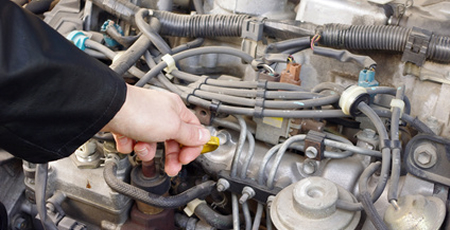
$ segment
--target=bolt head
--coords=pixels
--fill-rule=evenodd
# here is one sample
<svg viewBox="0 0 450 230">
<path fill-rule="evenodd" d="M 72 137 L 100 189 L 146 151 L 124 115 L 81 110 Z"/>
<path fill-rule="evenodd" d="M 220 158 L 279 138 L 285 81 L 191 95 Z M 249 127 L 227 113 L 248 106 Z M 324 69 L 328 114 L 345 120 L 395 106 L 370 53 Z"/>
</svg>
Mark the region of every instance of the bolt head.
<svg viewBox="0 0 450 230">
<path fill-rule="evenodd" d="M 305 173 L 309 175 L 313 174 L 316 170 L 316 163 L 313 161 L 308 159 L 304 161 L 303 166 L 303 170 Z"/>
<path fill-rule="evenodd" d="M 437 162 L 437 151 L 435 146 L 430 143 L 425 143 L 420 145 L 415 149 L 415 150 L 413 154 L 414 161 L 419 167 L 424 168 L 430 168 L 434 166 Z"/>
<path fill-rule="evenodd" d="M 376 132 L 374 130 L 370 129 L 364 129 L 362 133 L 364 137 L 371 138 L 375 138 L 376 136 Z"/>
<path fill-rule="evenodd" d="M 427 152 L 423 151 L 425 152 L 422 152 L 418 153 L 417 161 L 421 164 L 424 164 L 425 165 L 430 163 L 431 161 L 432 155 Z"/>
<path fill-rule="evenodd" d="M 309 146 L 305 151 L 305 155 L 309 158 L 313 158 L 317 157 L 318 153 L 318 151 L 315 147 L 311 146 Z"/>
<path fill-rule="evenodd" d="M 225 191 L 225 188 L 222 184 L 218 184 L 220 185 L 217 185 L 217 190 L 218 192 L 222 192 Z"/>
</svg>

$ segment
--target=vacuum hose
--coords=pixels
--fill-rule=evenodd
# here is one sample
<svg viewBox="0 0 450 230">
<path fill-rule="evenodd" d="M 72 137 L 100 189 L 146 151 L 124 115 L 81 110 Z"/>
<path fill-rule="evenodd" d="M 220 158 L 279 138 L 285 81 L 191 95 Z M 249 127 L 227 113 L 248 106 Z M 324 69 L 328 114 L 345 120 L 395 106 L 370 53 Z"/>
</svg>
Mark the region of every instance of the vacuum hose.
<svg viewBox="0 0 450 230">
<path fill-rule="evenodd" d="M 130 197 L 136 200 L 147 204 L 156 207 L 166 209 L 174 209 L 185 205 L 189 202 L 196 198 L 200 198 L 209 194 L 210 194 L 215 185 L 215 181 L 207 181 L 183 192 L 177 195 L 165 197 L 159 195 L 153 194 L 139 188 L 133 186 L 124 182 L 116 177 L 117 164 L 113 160 L 109 161 L 106 161 L 104 170 L 103 174 L 106 182 L 112 189 L 122 194 Z"/>
</svg>

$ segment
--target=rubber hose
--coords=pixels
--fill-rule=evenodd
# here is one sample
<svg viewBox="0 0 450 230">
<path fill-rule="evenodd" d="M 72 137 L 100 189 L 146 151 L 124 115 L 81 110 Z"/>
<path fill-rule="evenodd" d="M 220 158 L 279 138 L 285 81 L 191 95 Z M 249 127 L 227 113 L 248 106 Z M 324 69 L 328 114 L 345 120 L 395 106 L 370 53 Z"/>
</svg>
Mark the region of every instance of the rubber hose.
<svg viewBox="0 0 450 230">
<path fill-rule="evenodd" d="M 35 14 L 42 14 L 50 9 L 50 6 L 53 0 L 35 0 L 30 2 L 24 7 L 24 8 L 30 11 Z"/>
<path fill-rule="evenodd" d="M 365 211 L 368 217 L 376 228 L 376 229 L 381 230 L 387 230 L 387 228 L 383 221 L 381 217 L 374 206 L 373 203 L 370 193 L 368 191 L 367 184 L 370 177 L 375 171 L 376 170 L 365 170 L 361 175 L 359 180 L 360 200 Z M 372 163 L 368 168 L 372 165 L 376 164 Z"/>
<path fill-rule="evenodd" d="M 153 11 L 146 9 L 140 9 L 135 15 L 135 22 L 140 31 L 143 32 L 144 35 L 148 37 L 155 47 L 163 54 L 172 54 L 172 51 L 170 47 L 158 33 L 158 30 L 159 32 L 161 26 L 159 20 L 153 17 L 150 17 L 149 22 L 149 23 L 146 22 L 144 18 L 150 15 Z"/>
<path fill-rule="evenodd" d="M 422 133 L 424 133 L 434 135 L 433 131 L 425 124 L 416 117 L 413 117 L 407 114 L 403 113 L 400 119 L 406 122 L 418 131 Z M 390 110 L 382 109 L 376 109 L 378 110 L 374 110 L 377 114 L 378 116 L 382 117 L 387 118 L 391 117 L 391 112 Z"/>
<path fill-rule="evenodd" d="M 160 33 L 163 35 L 186 37 L 218 37 L 216 36 L 240 37 L 242 32 L 242 25 L 244 24 L 244 20 L 250 17 L 249 15 L 184 15 L 163 11 L 155 11 L 154 16 L 159 19 L 162 26 Z"/>
<path fill-rule="evenodd" d="M 122 194 L 130 197 L 136 200 L 159 208 L 168 209 L 174 209 L 185 205 L 194 199 L 202 197 L 210 194 L 215 185 L 215 181 L 207 181 L 194 187 L 189 189 L 184 192 L 177 195 L 165 197 L 159 195 L 153 194 L 138 188 L 119 180 L 116 176 L 117 164 L 112 161 L 106 161 L 103 175 L 107 184 L 114 190 Z"/>
<path fill-rule="evenodd" d="M 282 41 L 268 44 L 264 52 L 265 53 L 272 53 L 281 52 L 289 49 L 302 47 L 305 48 L 310 47 L 310 37 L 299 37 L 301 38 L 296 38 Z"/>
<path fill-rule="evenodd" d="M 233 216 L 231 215 L 223 215 L 217 212 L 204 203 L 202 203 L 195 208 L 194 212 L 197 216 L 199 218 L 207 223 L 213 227 L 217 228 L 218 229 L 229 229 L 233 228 Z"/>
<path fill-rule="evenodd" d="M 110 66 L 111 69 L 117 73 L 117 74 L 122 75 L 130 69 L 130 67 L 134 65 L 144 53 L 147 49 L 151 43 L 149 39 L 145 36 L 140 36 L 136 42 L 127 49 L 124 53 L 120 55 L 120 57 L 113 61 L 113 62 Z"/>
<path fill-rule="evenodd" d="M 362 192 L 360 196 L 361 202 L 368 217 L 377 230 L 388 230 L 388 229 L 380 215 L 378 213 L 371 200 L 370 194 L 367 192 Z"/>
<path fill-rule="evenodd" d="M 399 139 L 400 137 L 399 130 L 399 126 L 401 114 L 401 109 L 398 107 L 392 107 L 391 120 L 391 130 L 392 150 L 392 166 L 391 172 L 390 185 L 388 191 L 388 200 L 390 201 L 394 200 L 397 201 L 398 197 L 398 188 L 399 180 L 401 172 L 401 147 Z M 403 100 L 405 91 L 405 87 L 397 87 L 396 98 L 398 100 Z"/>
<path fill-rule="evenodd" d="M 354 25 L 332 24 L 328 24 L 323 27 L 321 43 L 326 46 L 355 50 L 383 50 L 403 52 L 412 30 L 409 28 L 395 26 L 379 25 Z M 450 62 L 450 37 L 442 36 L 433 34 L 431 37 L 427 52 L 427 57 L 429 60 L 441 62 Z"/>
<path fill-rule="evenodd" d="M 108 26 L 105 32 L 108 35 L 115 40 L 120 44 L 124 46 L 124 47 L 128 47 L 136 41 L 141 35 L 129 36 L 124 36 L 117 31 L 113 26 Z"/>
<path fill-rule="evenodd" d="M 196 218 L 190 218 L 185 215 L 179 213 L 175 213 L 174 218 L 176 226 L 177 226 L 183 229 L 190 230 L 195 229 L 198 221 Z"/>
</svg>

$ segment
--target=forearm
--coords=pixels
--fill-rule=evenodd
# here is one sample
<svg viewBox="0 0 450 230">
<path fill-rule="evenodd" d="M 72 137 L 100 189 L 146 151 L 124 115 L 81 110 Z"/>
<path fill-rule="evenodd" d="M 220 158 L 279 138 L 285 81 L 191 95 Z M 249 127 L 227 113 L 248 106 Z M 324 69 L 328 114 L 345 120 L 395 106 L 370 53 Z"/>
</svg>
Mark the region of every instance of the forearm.
<svg viewBox="0 0 450 230">
<path fill-rule="evenodd" d="M 27 13 L 9 1 L 0 0 L 0 146 L 15 155 L 33 162 L 44 162 L 67 156 L 109 122 L 120 109 L 125 99 L 126 93 L 125 82 L 105 65 L 86 55 L 78 49 L 39 19 Z"/>
</svg>

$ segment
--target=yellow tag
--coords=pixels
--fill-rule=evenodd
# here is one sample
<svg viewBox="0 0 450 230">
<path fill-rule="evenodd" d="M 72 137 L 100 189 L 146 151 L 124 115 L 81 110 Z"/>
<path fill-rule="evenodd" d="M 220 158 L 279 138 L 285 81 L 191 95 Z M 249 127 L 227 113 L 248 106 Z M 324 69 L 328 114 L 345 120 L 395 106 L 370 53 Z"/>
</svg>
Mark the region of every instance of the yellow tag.
<svg viewBox="0 0 450 230">
<path fill-rule="evenodd" d="M 215 150 L 219 147 L 220 143 L 220 139 L 218 137 L 212 136 L 211 136 L 210 140 L 204 145 L 202 150 L 201 153 L 202 154 L 214 151 Z M 184 146 L 180 144 L 180 148 L 182 148 Z"/>
<path fill-rule="evenodd" d="M 264 117 L 263 119 L 263 123 L 269 125 L 279 128 L 283 127 L 282 126 L 283 120 L 283 118 L 279 117 Z"/>
<path fill-rule="evenodd" d="M 204 145 L 202 150 L 201 153 L 202 154 L 214 151 L 215 150 L 219 147 L 220 143 L 219 137 L 211 136 L 210 140 Z"/>
</svg>

